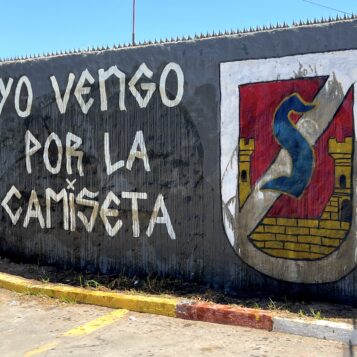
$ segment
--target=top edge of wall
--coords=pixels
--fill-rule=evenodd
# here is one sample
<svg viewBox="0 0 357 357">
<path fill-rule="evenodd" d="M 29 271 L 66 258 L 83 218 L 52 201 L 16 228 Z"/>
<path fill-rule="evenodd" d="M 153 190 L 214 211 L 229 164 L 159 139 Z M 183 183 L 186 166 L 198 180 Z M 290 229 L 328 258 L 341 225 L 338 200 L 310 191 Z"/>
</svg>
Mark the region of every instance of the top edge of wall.
<svg viewBox="0 0 357 357">
<path fill-rule="evenodd" d="M 84 49 L 78 49 L 50 52 L 41 54 L 20 56 L 3 58 L 0 57 L 0 64 L 20 62 L 61 57 L 70 55 L 87 54 L 92 54 L 101 53 L 105 51 L 129 49 L 133 49 L 152 46 L 163 45 L 167 45 L 179 43 L 187 43 L 195 41 L 228 37 L 280 30 L 291 29 L 305 27 L 310 27 L 323 25 L 344 22 L 351 22 L 357 18 L 357 15 L 353 14 L 350 16 L 345 15 L 341 17 L 340 16 L 325 18 L 294 22 L 290 25 L 286 23 L 273 25 L 253 27 L 227 31 L 228 30 L 203 34 L 203 33 L 192 36 L 186 36 L 168 39 L 168 38 L 158 40 L 139 42 L 135 44 L 127 43 L 111 46 L 100 46 Z"/>
</svg>

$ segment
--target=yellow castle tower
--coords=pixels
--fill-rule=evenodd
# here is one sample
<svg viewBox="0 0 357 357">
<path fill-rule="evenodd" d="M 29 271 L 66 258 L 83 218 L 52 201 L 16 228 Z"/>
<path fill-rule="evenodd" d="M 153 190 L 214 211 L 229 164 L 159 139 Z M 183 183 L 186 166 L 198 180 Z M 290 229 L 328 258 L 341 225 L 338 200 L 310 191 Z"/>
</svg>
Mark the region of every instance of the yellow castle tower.
<svg viewBox="0 0 357 357">
<path fill-rule="evenodd" d="M 251 156 L 254 151 L 255 146 L 254 143 L 254 139 L 250 139 L 240 138 L 239 141 L 239 207 L 243 206 L 251 191 L 250 178 L 250 166 Z"/>
<path fill-rule="evenodd" d="M 334 138 L 329 139 L 329 153 L 334 158 L 335 168 L 335 179 L 334 192 L 327 207 L 328 208 L 333 201 L 338 208 L 338 212 L 330 212 L 325 209 L 325 210 L 321 218 L 326 219 L 339 220 L 345 222 L 350 222 L 352 213 L 351 194 L 352 155 L 353 148 L 352 137 L 347 137 L 344 142 L 339 142 Z"/>
</svg>

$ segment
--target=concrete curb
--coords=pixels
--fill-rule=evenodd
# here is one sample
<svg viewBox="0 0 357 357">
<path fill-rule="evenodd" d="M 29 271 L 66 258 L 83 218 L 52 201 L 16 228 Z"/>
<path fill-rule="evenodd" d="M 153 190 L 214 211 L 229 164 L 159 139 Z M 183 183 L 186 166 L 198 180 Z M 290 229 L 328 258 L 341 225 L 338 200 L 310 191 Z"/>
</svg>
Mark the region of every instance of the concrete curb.
<svg viewBox="0 0 357 357">
<path fill-rule="evenodd" d="M 273 328 L 273 321 L 271 316 L 262 311 L 256 309 L 242 308 L 236 308 L 225 305 L 202 303 L 179 303 L 176 308 L 176 317 L 188 320 L 202 321 L 216 323 L 243 326 L 271 331 Z"/>
<path fill-rule="evenodd" d="M 344 323 L 339 323 L 321 320 L 313 321 L 306 321 L 294 319 L 275 317 L 273 317 L 273 331 L 287 333 L 309 337 L 337 341 L 353 345 L 357 345 L 357 331 L 354 326 Z"/>
<path fill-rule="evenodd" d="M 149 313 L 166 316 L 176 317 L 176 310 L 177 300 L 164 298 L 152 297 L 148 297 L 139 295 L 112 293 L 108 292 L 96 291 L 59 284 L 44 283 L 19 277 L 4 273 L 0 273 L 0 288 L 4 288 L 10 290 L 23 293 L 36 294 L 40 294 L 54 298 L 70 300 L 80 303 L 90 304 L 114 308 L 126 309 L 132 311 Z"/>
<path fill-rule="evenodd" d="M 357 346 L 357 330 L 351 325 L 320 320 L 316 321 L 306 321 L 295 319 L 276 317 L 269 313 L 256 309 L 242 308 L 216 304 L 192 302 L 182 302 L 177 299 L 169 298 L 147 297 L 147 296 L 96 291 L 59 284 L 44 283 L 0 272 L 0 287 L 17 292 L 31 294 L 39 294 L 54 298 L 61 299 L 113 308 L 119 308 L 139 312 L 148 313 L 184 319 L 240 326 L 293 334 L 310 337 L 333 340 Z"/>
</svg>

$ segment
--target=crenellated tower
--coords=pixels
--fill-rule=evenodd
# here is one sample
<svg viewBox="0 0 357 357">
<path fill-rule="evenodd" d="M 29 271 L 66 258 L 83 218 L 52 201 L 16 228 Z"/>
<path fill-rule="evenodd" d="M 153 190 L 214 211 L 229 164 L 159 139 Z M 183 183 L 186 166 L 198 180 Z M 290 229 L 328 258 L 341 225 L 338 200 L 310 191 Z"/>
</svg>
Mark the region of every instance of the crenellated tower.
<svg viewBox="0 0 357 357">
<path fill-rule="evenodd" d="M 254 151 L 255 146 L 254 143 L 254 139 L 250 139 L 240 138 L 239 143 L 239 207 L 243 206 L 251 191 L 250 176 L 250 168 L 251 156 Z"/>
</svg>

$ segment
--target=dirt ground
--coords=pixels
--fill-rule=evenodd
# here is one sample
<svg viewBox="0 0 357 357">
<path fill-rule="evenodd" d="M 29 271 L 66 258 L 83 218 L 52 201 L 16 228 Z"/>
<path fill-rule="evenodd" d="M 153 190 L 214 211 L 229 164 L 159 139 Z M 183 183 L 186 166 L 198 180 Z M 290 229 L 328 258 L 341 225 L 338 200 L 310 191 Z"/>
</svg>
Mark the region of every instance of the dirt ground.
<svg viewBox="0 0 357 357">
<path fill-rule="evenodd" d="M 156 277 L 148 277 L 144 278 L 134 277 L 129 277 L 123 274 L 107 275 L 92 274 L 83 272 L 58 270 L 54 267 L 31 264 L 25 264 L 12 262 L 8 259 L 0 257 L 0 271 L 44 282 L 61 283 L 93 289 L 107 291 L 117 291 L 121 293 L 132 293 L 150 295 L 158 295 L 162 297 L 178 297 L 200 301 L 263 309 L 269 311 L 278 316 L 285 317 L 307 319 L 326 319 L 332 321 L 338 321 L 357 325 L 357 308 L 349 306 L 319 302 L 314 302 L 294 301 L 286 299 L 280 300 L 268 297 L 266 298 L 243 298 L 221 293 L 197 284 L 183 282 L 179 280 L 171 279 L 160 279 Z"/>
</svg>

